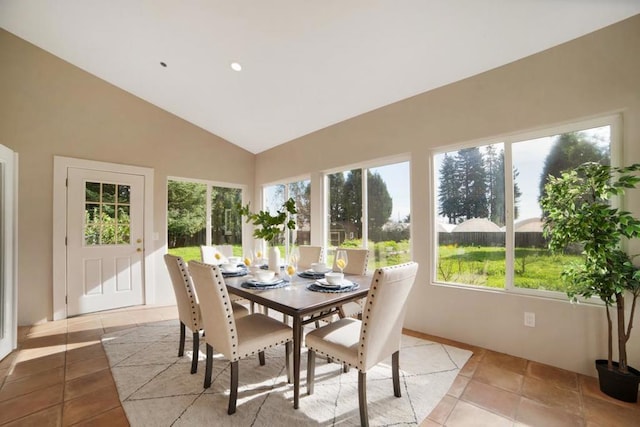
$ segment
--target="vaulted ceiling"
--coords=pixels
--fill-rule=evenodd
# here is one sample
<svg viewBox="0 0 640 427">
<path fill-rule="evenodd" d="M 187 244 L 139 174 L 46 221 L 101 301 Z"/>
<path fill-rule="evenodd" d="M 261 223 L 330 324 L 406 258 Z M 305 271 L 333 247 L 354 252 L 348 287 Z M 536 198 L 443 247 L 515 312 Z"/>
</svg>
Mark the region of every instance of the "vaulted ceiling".
<svg viewBox="0 0 640 427">
<path fill-rule="evenodd" d="M 320 0 L 189 0 L 0 0 L 0 27 L 90 73 L 251 152 L 257 153 L 349 118 L 505 64 L 562 43 L 640 13 L 639 0 Z M 231 69 L 234 63 L 241 65 L 241 72 Z"/>
</svg>

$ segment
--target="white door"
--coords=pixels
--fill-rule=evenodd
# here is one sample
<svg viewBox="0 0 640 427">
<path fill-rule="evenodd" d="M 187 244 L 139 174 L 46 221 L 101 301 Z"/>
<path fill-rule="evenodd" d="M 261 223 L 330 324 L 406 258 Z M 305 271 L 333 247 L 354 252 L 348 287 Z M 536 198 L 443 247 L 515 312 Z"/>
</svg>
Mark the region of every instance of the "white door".
<svg viewBox="0 0 640 427">
<path fill-rule="evenodd" d="M 17 346 L 17 325 L 15 271 L 16 254 L 14 217 L 15 213 L 15 177 L 16 157 L 15 153 L 0 144 L 0 360 L 8 354 Z"/>
<path fill-rule="evenodd" d="M 116 308 L 144 304 L 143 286 L 144 282 L 144 176 L 78 168 L 68 168 L 67 205 L 67 306 L 69 316 Z"/>
</svg>

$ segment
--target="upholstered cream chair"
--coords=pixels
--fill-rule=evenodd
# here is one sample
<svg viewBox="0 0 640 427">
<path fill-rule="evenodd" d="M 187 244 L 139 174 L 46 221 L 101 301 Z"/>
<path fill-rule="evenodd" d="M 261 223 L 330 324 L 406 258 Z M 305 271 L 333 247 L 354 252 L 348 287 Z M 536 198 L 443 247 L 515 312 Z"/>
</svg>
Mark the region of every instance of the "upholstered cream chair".
<svg viewBox="0 0 640 427">
<path fill-rule="evenodd" d="M 322 246 L 300 245 L 302 246 L 298 246 L 299 253 L 298 268 L 300 270 L 306 270 L 310 268 L 312 263 L 321 262 L 323 253 Z"/>
<path fill-rule="evenodd" d="M 280 344 L 285 344 L 286 352 L 286 369 L 290 380 L 290 372 L 289 361 L 292 348 L 293 331 L 291 327 L 265 315 L 257 313 L 238 318 L 234 318 L 234 311 L 222 274 L 217 266 L 193 261 L 188 265 L 194 283 L 201 300 L 201 313 L 206 333 L 204 337 L 206 344 L 206 367 L 204 383 L 205 388 L 210 387 L 214 349 L 230 361 L 231 373 L 228 414 L 235 413 L 236 407 L 239 370 L 238 361 L 258 353 L 261 365 L 264 365 L 264 350 Z"/>
<path fill-rule="evenodd" d="M 227 257 L 215 246 L 201 245 L 200 247 L 201 257 L 201 261 L 208 264 L 214 264 L 219 265 L 227 260 L 223 259 Z M 219 254 L 220 259 L 216 257 L 216 254 Z"/>
<path fill-rule="evenodd" d="M 361 426 L 368 426 L 366 391 L 366 375 L 368 370 L 388 357 L 392 355 L 392 372 L 394 395 L 400 398 L 399 365 L 399 358 L 402 330 L 408 297 L 415 280 L 419 264 L 411 262 L 398 265 L 380 268 L 375 271 L 367 297 L 362 320 L 344 318 L 316 329 L 308 333 L 305 338 L 308 354 L 307 379 L 308 394 L 313 394 L 315 363 L 315 354 L 318 353 L 358 369 L 358 390 Z"/>
<path fill-rule="evenodd" d="M 217 245 L 215 246 L 218 251 L 224 256 L 228 258 L 233 256 L 233 246 L 228 244 L 223 244 L 221 245 Z"/>
<path fill-rule="evenodd" d="M 344 269 L 345 274 L 365 275 L 367 271 L 369 253 L 369 249 L 345 248 L 340 247 L 336 249 L 346 251 L 348 259 L 347 265 Z M 362 312 L 363 299 L 358 301 L 350 302 L 339 307 L 339 314 L 341 318 L 348 317 L 360 316 Z M 339 271 L 334 258 L 333 269 L 335 271 Z"/>
<path fill-rule="evenodd" d="M 191 370 L 192 374 L 197 372 L 197 367 L 199 350 L 199 333 L 203 328 L 198 298 L 185 263 L 181 257 L 169 254 L 164 254 L 164 260 L 170 275 L 176 299 L 180 323 L 180 337 L 178 355 L 181 358 L 184 354 L 186 327 L 191 330 L 193 339 L 193 350 Z M 236 316 L 243 316 L 248 314 L 248 309 L 239 304 L 234 304 L 234 312 Z"/>
</svg>

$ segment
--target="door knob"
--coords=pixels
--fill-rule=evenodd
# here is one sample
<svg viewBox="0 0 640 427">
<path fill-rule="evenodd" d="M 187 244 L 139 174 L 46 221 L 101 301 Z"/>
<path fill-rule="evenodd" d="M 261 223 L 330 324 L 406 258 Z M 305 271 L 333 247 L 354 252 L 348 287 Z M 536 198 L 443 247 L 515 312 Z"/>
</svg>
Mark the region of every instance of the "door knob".
<svg viewBox="0 0 640 427">
<path fill-rule="evenodd" d="M 139 237 L 136 242 L 139 243 L 143 242 L 142 241 L 141 237 L 140 239 Z"/>
<path fill-rule="evenodd" d="M 137 252 L 142 252 L 142 248 L 137 248 L 137 250 L 136 248 Z"/>
</svg>

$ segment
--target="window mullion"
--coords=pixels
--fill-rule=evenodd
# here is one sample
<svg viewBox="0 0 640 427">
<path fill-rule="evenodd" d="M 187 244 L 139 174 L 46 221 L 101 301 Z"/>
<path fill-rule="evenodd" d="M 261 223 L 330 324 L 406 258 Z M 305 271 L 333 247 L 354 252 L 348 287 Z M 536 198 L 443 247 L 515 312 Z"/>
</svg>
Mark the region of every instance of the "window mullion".
<svg viewBox="0 0 640 427">
<path fill-rule="evenodd" d="M 504 149 L 505 199 L 505 290 L 514 290 L 514 284 L 515 240 L 514 231 L 514 183 L 512 157 L 512 142 L 504 142 Z"/>
<path fill-rule="evenodd" d="M 362 215 L 361 219 L 362 235 L 362 247 L 367 249 L 368 245 L 368 184 L 367 186 L 368 169 L 363 167 L 361 176 L 362 188 L 361 192 L 362 196 Z"/>
<path fill-rule="evenodd" d="M 206 236 L 205 243 L 208 247 L 212 245 L 212 202 L 211 197 L 212 199 L 212 184 L 206 184 L 206 207 L 205 211 L 206 219 Z"/>
</svg>

